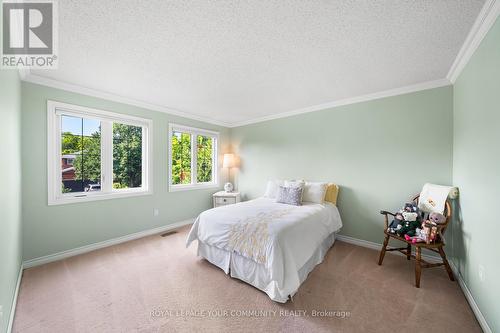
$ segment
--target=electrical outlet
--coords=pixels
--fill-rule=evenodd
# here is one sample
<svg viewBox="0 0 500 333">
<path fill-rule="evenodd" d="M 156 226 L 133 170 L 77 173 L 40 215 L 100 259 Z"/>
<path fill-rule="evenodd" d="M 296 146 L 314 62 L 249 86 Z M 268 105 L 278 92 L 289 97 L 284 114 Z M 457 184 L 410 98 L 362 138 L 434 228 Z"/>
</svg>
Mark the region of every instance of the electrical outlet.
<svg viewBox="0 0 500 333">
<path fill-rule="evenodd" d="M 157 217 L 158 215 L 159 217 L 159 209 L 158 208 L 154 208 L 153 211 L 153 216 Z"/>
<path fill-rule="evenodd" d="M 486 278 L 485 275 L 485 271 L 484 266 L 480 264 L 479 267 L 478 272 L 480 281 L 483 282 L 484 282 L 485 278 Z"/>
</svg>

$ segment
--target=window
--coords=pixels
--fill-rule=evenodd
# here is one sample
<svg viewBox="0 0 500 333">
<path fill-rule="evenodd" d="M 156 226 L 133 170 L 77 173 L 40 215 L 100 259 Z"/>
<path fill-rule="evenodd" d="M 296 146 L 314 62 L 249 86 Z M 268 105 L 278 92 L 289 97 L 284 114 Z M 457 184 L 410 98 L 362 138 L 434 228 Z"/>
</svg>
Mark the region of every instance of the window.
<svg viewBox="0 0 500 333">
<path fill-rule="evenodd" d="M 143 129 L 141 126 L 127 125 L 113 122 L 113 189 L 140 188 L 142 185 L 142 133 Z"/>
<path fill-rule="evenodd" d="M 183 190 L 207 187 L 214 187 L 218 186 L 217 173 L 217 151 L 218 133 L 211 131 L 173 124 L 169 125 L 169 185 L 170 191 Z"/>
<path fill-rule="evenodd" d="M 60 119 L 61 123 L 61 145 L 60 152 L 62 157 L 61 160 L 62 193 L 76 193 L 89 191 L 92 185 L 100 184 L 101 180 L 101 121 L 94 119 L 73 116 L 61 115 Z"/>
<path fill-rule="evenodd" d="M 48 101 L 48 108 L 48 201 L 49 205 L 111 198 L 125 196 L 147 194 L 151 193 L 150 178 L 152 165 L 150 160 L 152 124 L 150 120 L 56 102 Z"/>
</svg>

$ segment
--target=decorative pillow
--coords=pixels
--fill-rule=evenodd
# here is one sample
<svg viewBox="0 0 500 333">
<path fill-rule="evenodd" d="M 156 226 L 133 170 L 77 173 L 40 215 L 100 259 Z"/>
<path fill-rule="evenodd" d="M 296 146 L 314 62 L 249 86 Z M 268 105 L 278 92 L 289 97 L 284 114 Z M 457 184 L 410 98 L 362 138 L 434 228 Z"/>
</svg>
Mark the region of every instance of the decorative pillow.
<svg viewBox="0 0 500 333">
<path fill-rule="evenodd" d="M 301 202 L 303 201 L 303 197 L 304 191 L 305 181 L 303 180 L 285 180 L 284 182 L 284 186 L 287 187 L 298 187 L 302 188 L 301 201 Z"/>
<path fill-rule="evenodd" d="M 317 203 L 324 203 L 324 201 L 328 185 L 328 183 L 318 182 L 306 182 L 304 188 L 303 197 L 303 201 Z"/>
<path fill-rule="evenodd" d="M 278 192 L 279 186 L 284 184 L 284 181 L 280 180 L 269 180 L 267 183 L 266 190 L 264 196 L 264 197 L 271 198 L 276 198 L 276 196 Z"/>
<path fill-rule="evenodd" d="M 301 187 L 295 187 L 279 186 L 278 192 L 276 198 L 276 202 L 281 203 L 299 206 L 300 204 L 301 206 L 303 188 Z"/>
</svg>

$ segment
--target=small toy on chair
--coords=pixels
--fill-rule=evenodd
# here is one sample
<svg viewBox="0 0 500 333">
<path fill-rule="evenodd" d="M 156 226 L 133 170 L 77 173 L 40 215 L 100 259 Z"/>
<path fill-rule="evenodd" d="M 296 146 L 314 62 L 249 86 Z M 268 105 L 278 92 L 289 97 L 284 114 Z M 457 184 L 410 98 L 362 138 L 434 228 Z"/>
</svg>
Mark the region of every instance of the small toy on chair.
<svg viewBox="0 0 500 333">
<path fill-rule="evenodd" d="M 429 244 L 435 240 L 437 235 L 437 227 L 435 223 L 428 220 L 427 220 L 422 223 L 422 234 L 423 238 L 427 244 Z"/>
<path fill-rule="evenodd" d="M 389 226 L 387 231 L 394 234 L 395 233 L 404 226 L 403 225 L 404 218 L 401 210 L 396 213 L 393 220 Z"/>
<path fill-rule="evenodd" d="M 395 233 L 400 229 L 403 227 L 403 220 L 398 220 L 400 219 L 395 218 L 391 223 L 388 228 L 387 231 L 394 234 Z"/>
<path fill-rule="evenodd" d="M 409 233 L 410 236 L 413 236 L 416 228 L 420 225 L 418 213 L 418 206 L 414 203 L 406 203 L 404 207 L 395 214 L 393 220 L 389 226 L 386 232 L 397 234 L 401 237 Z"/>
<path fill-rule="evenodd" d="M 410 241 L 414 244 L 424 242 L 426 242 L 426 237 L 427 239 L 425 232 L 420 228 L 416 228 L 415 233 L 415 235 L 411 237 L 408 235 L 406 235 L 404 236 L 406 241 Z"/>
<path fill-rule="evenodd" d="M 402 228 L 398 229 L 396 232 L 399 236 L 403 237 L 406 235 L 410 237 L 411 237 L 415 236 L 416 232 L 416 229 L 420 226 L 420 222 L 416 221 L 404 221 Z"/>
<path fill-rule="evenodd" d="M 402 213 L 404 220 L 407 221 L 412 222 L 417 220 L 418 214 L 415 212 L 406 212 L 406 211 Z"/>
<path fill-rule="evenodd" d="M 437 225 L 445 223 L 446 219 L 446 218 L 443 214 L 435 212 L 431 212 L 429 215 L 428 219 L 432 222 L 436 224 Z"/>
<path fill-rule="evenodd" d="M 414 213 L 418 213 L 418 208 L 417 204 L 413 203 L 406 203 L 403 210 L 406 212 Z"/>
<path fill-rule="evenodd" d="M 435 212 L 431 212 L 427 220 L 423 221 L 421 225 L 416 227 L 414 230 L 410 230 L 404 233 L 404 239 L 413 243 L 425 242 L 429 244 L 437 239 L 438 234 L 440 234 L 440 225 L 446 222 L 446 217 L 442 214 Z"/>
<path fill-rule="evenodd" d="M 427 244 L 429 244 L 437 239 L 438 234 L 440 234 L 441 226 L 443 224 L 446 222 L 446 218 L 443 214 L 435 212 L 431 212 L 429 215 L 427 220 L 422 223 L 422 229 L 421 233 L 423 238 Z"/>
</svg>

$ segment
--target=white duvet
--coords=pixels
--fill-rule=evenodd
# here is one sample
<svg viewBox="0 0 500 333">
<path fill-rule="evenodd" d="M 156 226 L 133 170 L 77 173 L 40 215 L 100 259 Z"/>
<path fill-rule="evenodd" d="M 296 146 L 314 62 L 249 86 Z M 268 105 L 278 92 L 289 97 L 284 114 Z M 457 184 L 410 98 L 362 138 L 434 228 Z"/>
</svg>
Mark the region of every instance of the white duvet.
<svg viewBox="0 0 500 333">
<path fill-rule="evenodd" d="M 194 239 L 209 245 L 232 253 L 236 253 L 266 267 L 270 277 L 280 289 L 292 293 L 297 290 L 300 285 L 298 271 L 311 257 L 317 249 L 328 236 L 341 228 L 342 224 L 338 209 L 335 205 L 328 203 L 321 204 L 305 203 L 301 206 L 295 206 L 277 203 L 273 199 L 265 198 L 259 198 L 237 204 L 219 207 L 205 211 L 199 215 L 192 227 L 187 240 L 188 247 Z"/>
</svg>

